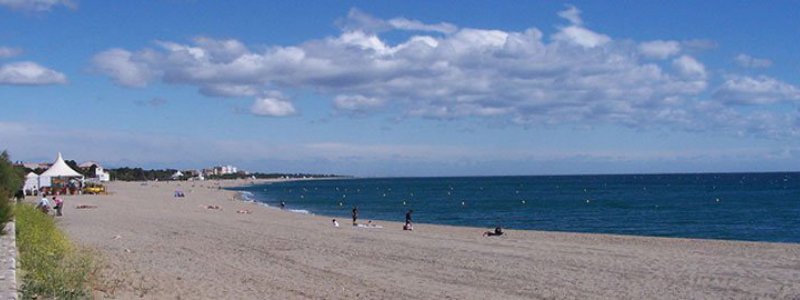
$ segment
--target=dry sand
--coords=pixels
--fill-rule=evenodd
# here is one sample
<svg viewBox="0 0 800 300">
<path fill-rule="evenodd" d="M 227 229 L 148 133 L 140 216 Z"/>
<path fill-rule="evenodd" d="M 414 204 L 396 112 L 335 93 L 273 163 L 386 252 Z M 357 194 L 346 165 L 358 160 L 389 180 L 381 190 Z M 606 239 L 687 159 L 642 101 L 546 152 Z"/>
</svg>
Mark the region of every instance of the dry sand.
<svg viewBox="0 0 800 300">
<path fill-rule="evenodd" d="M 115 182 L 108 185 L 112 195 L 89 195 L 65 197 L 66 209 L 58 224 L 79 244 L 97 251 L 106 265 L 97 296 L 124 299 L 321 299 L 655 299 L 766 298 L 800 299 L 800 244 L 788 244 L 657 238 L 509 230 L 503 237 L 481 237 L 484 229 L 416 224 L 414 232 L 401 231 L 402 223 L 379 222 L 383 229 L 363 229 L 350 226 L 346 215 L 341 216 L 342 228 L 331 227 L 331 217 L 303 215 L 234 200 L 235 192 L 216 189 L 214 183 L 135 183 Z M 172 198 L 175 188 L 184 189 L 186 198 Z M 96 209 L 76 209 L 76 205 L 97 205 Z M 218 205 L 222 210 L 207 209 L 207 205 Z M 252 214 L 238 214 L 237 210 L 251 210 Z"/>
</svg>

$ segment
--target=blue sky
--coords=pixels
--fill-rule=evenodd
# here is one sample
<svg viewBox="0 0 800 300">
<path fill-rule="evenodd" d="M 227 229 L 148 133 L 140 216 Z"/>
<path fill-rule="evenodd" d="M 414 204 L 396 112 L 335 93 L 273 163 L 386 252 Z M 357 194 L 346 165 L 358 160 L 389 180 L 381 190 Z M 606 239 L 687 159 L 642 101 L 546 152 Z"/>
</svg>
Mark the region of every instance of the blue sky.
<svg viewBox="0 0 800 300">
<path fill-rule="evenodd" d="M 363 176 L 416 176 L 758 171 L 800 171 L 800 9 L 795 1 L 672 1 L 668 3 L 576 1 L 357 1 L 353 2 L 247 1 L 119 1 L 0 0 L 0 148 L 8 149 L 16 161 L 51 161 L 60 150 L 67 159 L 99 161 L 110 167 L 196 168 L 229 163 L 251 171 L 336 173 Z"/>
</svg>

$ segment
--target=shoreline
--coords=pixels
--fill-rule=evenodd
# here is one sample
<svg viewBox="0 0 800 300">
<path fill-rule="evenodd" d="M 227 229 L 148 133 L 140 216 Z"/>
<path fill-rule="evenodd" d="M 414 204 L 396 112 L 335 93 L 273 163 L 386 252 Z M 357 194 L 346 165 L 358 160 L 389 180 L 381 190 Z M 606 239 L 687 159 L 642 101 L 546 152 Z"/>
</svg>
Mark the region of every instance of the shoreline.
<svg viewBox="0 0 800 300">
<path fill-rule="evenodd" d="M 707 238 L 682 237 L 678 236 L 660 236 L 633 234 L 626 234 L 593 232 L 567 231 L 533 229 L 519 229 L 503 227 L 503 231 L 531 232 L 560 234 L 593 235 L 626 238 L 665 239 L 690 240 L 729 242 L 752 243 L 781 244 L 796 245 L 800 246 L 800 242 L 784 242 L 751 240 L 731 239 Z M 283 209 L 261 202 L 254 200 L 243 199 L 237 195 L 237 200 L 247 203 L 252 202 L 263 206 L 263 208 L 276 210 L 291 214 L 322 217 L 346 220 L 350 220 L 345 215 L 339 216 L 316 213 L 305 208 L 291 209 Z M 414 225 L 435 226 L 473 229 L 477 231 L 485 231 L 493 228 L 466 225 L 418 222 L 413 222 Z M 392 220 L 374 218 L 363 220 L 376 221 L 383 223 L 390 223 L 397 226 L 402 229 L 403 222 Z M 227 190 L 240 193 L 245 191 Z M 341 226 L 348 226 L 348 222 Z"/>
<path fill-rule="evenodd" d="M 97 251 L 107 264 L 102 273 L 104 282 L 113 284 L 96 294 L 121 299 L 133 298 L 254 299 L 273 298 L 304 299 L 308 298 L 363 299 L 404 297 L 414 299 L 454 298 L 469 299 L 591 298 L 596 299 L 631 298 L 713 298 L 740 297 L 788 298 L 800 296 L 800 288 L 794 283 L 800 280 L 800 244 L 696 239 L 522 230 L 509 230 L 501 237 L 480 237 L 485 228 L 415 223 L 415 232 L 403 232 L 402 222 L 380 221 L 381 229 L 365 229 L 351 226 L 344 219 L 340 228 L 331 226 L 329 217 L 294 213 L 236 200 L 236 191 L 216 188 L 248 182 L 227 181 L 218 183 L 116 182 L 108 184 L 111 195 L 66 196 L 65 216 L 58 219 L 59 226 L 78 244 Z M 171 197 L 175 188 L 184 189 L 186 198 Z M 97 205 L 96 209 L 74 209 L 79 204 Z"/>
<path fill-rule="evenodd" d="M 788 244 L 800 245 L 800 241 L 782 241 L 768 240 L 748 239 L 726 238 L 703 237 L 654 235 L 631 233 L 600 232 L 559 230 L 537 229 L 523 229 L 503 226 L 503 230 L 527 231 L 584 234 L 592 234 L 633 237 L 678 239 L 701 240 L 742 242 Z M 264 184 L 268 184 L 312 180 L 334 180 L 373 179 L 371 178 L 320 178 L 318 179 L 293 179 L 261 182 L 238 185 L 232 184 L 225 187 L 224 189 L 232 192 L 243 193 L 243 192 L 252 193 L 251 191 L 244 191 L 231 188 L 236 188 Z M 346 220 L 350 218 L 347 212 L 339 215 L 326 214 L 312 211 L 310 207 L 298 207 L 295 209 L 285 209 L 288 211 L 295 211 L 299 214 L 306 214 Z M 465 228 L 471 228 L 483 230 L 489 230 L 494 228 L 463 224 L 432 223 L 424 222 L 414 222 L 415 225 L 420 224 L 438 226 L 449 226 Z M 390 222 L 399 223 L 401 228 L 403 224 L 400 217 L 395 219 L 369 218 L 358 218 L 365 221 L 369 220 L 383 222 Z M 243 201 L 252 201 L 261 204 L 268 208 L 281 209 L 268 203 L 260 202 L 255 199 L 243 199 Z M 774 173 L 787 173 L 785 172 L 771 172 Z"/>
</svg>

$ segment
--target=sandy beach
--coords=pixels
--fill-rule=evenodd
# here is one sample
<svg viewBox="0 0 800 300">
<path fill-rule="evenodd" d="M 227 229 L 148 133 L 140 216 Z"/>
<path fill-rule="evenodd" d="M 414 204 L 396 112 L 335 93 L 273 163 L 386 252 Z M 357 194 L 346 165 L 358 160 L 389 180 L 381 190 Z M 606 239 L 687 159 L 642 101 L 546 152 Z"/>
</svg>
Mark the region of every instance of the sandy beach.
<svg viewBox="0 0 800 300">
<path fill-rule="evenodd" d="M 488 229 L 416 224 L 414 232 L 403 231 L 401 223 L 376 221 L 383 229 L 367 229 L 350 226 L 347 214 L 340 217 L 341 228 L 332 227 L 330 217 L 297 214 L 237 200 L 235 192 L 217 189 L 217 182 L 113 182 L 108 185 L 110 195 L 67 196 L 64 214 L 58 223 L 77 244 L 97 252 L 105 265 L 96 296 L 121 299 L 515 299 L 693 299 L 748 298 L 799 299 L 800 292 L 800 244 L 760 243 L 508 230 L 503 237 L 482 237 L 481 233 Z M 175 189 L 184 190 L 186 198 L 173 198 Z M 237 185 L 245 182 L 227 181 L 221 185 Z M 76 209 L 77 205 L 91 205 L 97 208 Z M 247 209 L 250 214 L 236 213 Z"/>
</svg>

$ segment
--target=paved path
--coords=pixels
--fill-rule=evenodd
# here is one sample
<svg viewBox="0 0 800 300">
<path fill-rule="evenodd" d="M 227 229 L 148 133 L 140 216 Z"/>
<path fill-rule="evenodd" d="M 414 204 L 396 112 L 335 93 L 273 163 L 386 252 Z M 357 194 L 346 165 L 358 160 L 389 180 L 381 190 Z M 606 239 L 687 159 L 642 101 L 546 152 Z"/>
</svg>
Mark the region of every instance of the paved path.
<svg viewBox="0 0 800 300">
<path fill-rule="evenodd" d="M 15 224 L 14 221 L 7 223 L 5 227 L 6 233 L 0 237 L 0 299 L 4 300 L 9 299 L 18 300 L 16 274 L 16 264 L 17 252 L 15 238 Z"/>
</svg>

